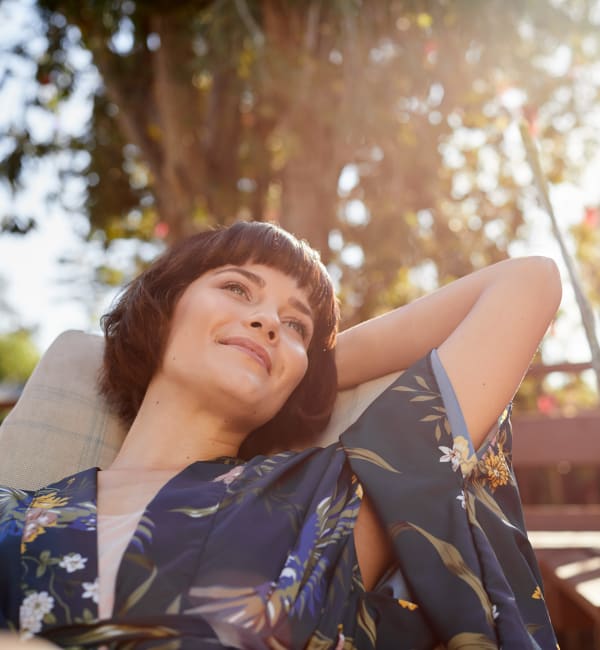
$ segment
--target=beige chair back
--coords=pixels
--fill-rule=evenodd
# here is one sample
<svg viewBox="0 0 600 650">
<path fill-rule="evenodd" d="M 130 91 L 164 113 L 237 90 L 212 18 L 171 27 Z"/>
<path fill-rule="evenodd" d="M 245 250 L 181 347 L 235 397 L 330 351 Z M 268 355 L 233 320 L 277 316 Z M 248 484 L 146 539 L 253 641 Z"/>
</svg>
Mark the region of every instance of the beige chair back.
<svg viewBox="0 0 600 650">
<path fill-rule="evenodd" d="M 126 432 L 119 420 L 109 409 L 97 390 L 96 379 L 101 364 L 103 341 L 101 336 L 70 330 L 61 334 L 47 350 L 28 381 L 19 400 L 0 427 L 0 484 L 27 489 L 35 489 L 92 466 L 107 467 L 118 452 Z M 367 383 L 350 390 L 339 393 L 331 420 L 319 443 L 325 445 L 335 441 L 344 430 L 354 422 L 370 403 L 399 373 L 395 373 Z"/>
</svg>

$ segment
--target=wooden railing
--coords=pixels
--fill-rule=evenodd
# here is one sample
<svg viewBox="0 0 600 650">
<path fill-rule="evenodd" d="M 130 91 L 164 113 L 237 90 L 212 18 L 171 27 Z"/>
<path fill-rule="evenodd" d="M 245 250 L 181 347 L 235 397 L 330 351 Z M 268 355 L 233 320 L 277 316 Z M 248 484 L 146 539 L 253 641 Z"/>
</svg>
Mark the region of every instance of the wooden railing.
<svg viewBox="0 0 600 650">
<path fill-rule="evenodd" d="M 513 417 L 513 461 L 522 491 L 525 517 L 531 541 L 534 547 L 544 581 L 546 601 L 563 650 L 600 649 L 600 408 L 592 410 L 576 412 L 571 418 L 564 415 L 523 414 Z M 544 472 L 552 485 L 546 496 L 552 503 L 527 503 L 528 481 L 539 478 Z M 556 372 L 578 374 L 590 368 L 592 363 L 535 366 L 530 369 L 529 375 L 540 377 Z M 589 484 L 584 503 L 569 503 L 566 485 L 578 477 L 578 472 L 585 472 Z"/>
</svg>

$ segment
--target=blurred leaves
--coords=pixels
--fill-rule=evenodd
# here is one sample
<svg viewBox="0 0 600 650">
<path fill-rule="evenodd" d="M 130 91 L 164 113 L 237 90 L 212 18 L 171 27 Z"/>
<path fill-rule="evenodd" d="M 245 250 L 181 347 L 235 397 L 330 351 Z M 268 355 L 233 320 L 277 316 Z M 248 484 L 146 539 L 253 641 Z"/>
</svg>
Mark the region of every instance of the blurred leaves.
<svg viewBox="0 0 600 650">
<path fill-rule="evenodd" d="M 12 332 L 0 335 L 0 382 L 13 383 L 24 383 L 29 376 L 36 364 L 39 358 L 39 353 L 31 337 L 31 333 L 26 330 L 19 330 Z"/>
<path fill-rule="evenodd" d="M 598 75 L 596 69 L 600 46 L 597 2 L 496 0 L 421 0 L 335 1 L 247 0 L 240 2 L 146 0 L 37 0 L 37 37 L 10 43 L 6 79 L 28 64 L 33 71 L 31 86 L 0 142 L 0 171 L 16 192 L 30 162 L 54 156 L 65 177 L 77 175 L 86 188 L 79 208 L 89 216 L 89 237 L 109 248 L 121 238 L 171 241 L 197 229 L 241 219 L 275 219 L 319 248 L 339 284 L 347 325 L 415 297 L 424 291 L 509 255 L 509 245 L 526 231 L 522 211 L 535 201 L 530 173 L 513 127 L 515 115 L 524 114 L 539 141 L 545 173 L 553 183 L 575 181 L 597 150 Z M 599 300 L 597 224 L 576 232 L 591 296 Z M 69 129 L 63 115 L 75 97 L 90 110 L 84 129 Z M 32 109 L 54 116 L 42 134 L 27 116 Z M 120 272 L 107 266 L 97 273 L 105 282 L 117 282 Z M 73 171 L 74 155 L 85 155 Z M 7 230 L 18 223 L 6 218 Z"/>
<path fill-rule="evenodd" d="M 571 232 L 576 244 L 576 256 L 583 271 L 583 281 L 586 293 L 596 305 L 600 305 L 600 224 L 598 218 L 598 207 L 593 208 L 587 207 L 581 223 L 572 227 Z"/>
<path fill-rule="evenodd" d="M 36 227 L 36 223 L 34 219 L 30 217 L 28 218 L 23 218 L 13 215 L 6 215 L 0 223 L 0 232 L 3 232 L 11 234 L 25 235 L 26 234 Z"/>
</svg>

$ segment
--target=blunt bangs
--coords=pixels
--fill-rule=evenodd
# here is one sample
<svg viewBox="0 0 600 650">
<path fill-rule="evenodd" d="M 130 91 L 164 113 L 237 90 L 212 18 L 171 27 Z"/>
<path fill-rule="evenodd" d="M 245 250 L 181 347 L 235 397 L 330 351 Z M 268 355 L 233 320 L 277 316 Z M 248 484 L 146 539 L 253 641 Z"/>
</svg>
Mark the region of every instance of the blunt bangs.
<svg viewBox="0 0 600 650">
<path fill-rule="evenodd" d="M 308 299 L 314 315 L 316 340 L 326 338 L 319 343 L 328 349 L 333 346 L 339 317 L 333 287 L 328 273 L 321 261 L 319 254 L 306 243 L 273 224 L 262 222 L 237 222 L 231 226 L 213 231 L 210 236 L 215 238 L 209 247 L 205 248 L 204 258 L 201 263 L 200 274 L 217 267 L 227 265 L 260 264 L 274 268 L 294 279 L 300 288 L 307 291 Z"/>
</svg>

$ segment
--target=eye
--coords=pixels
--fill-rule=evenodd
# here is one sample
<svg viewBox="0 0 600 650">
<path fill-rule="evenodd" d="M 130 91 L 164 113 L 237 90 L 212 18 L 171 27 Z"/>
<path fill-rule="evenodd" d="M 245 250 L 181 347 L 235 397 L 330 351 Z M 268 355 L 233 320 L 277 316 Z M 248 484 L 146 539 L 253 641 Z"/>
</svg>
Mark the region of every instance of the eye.
<svg viewBox="0 0 600 650">
<path fill-rule="evenodd" d="M 223 285 L 223 289 L 224 289 L 240 296 L 246 299 L 250 299 L 250 293 L 246 286 L 239 282 L 233 281 L 229 281 Z"/>
<path fill-rule="evenodd" d="M 300 335 L 303 340 L 306 340 L 308 333 L 308 329 L 305 324 L 301 321 L 296 319 L 291 319 L 286 322 L 287 326 L 296 331 Z"/>
</svg>

